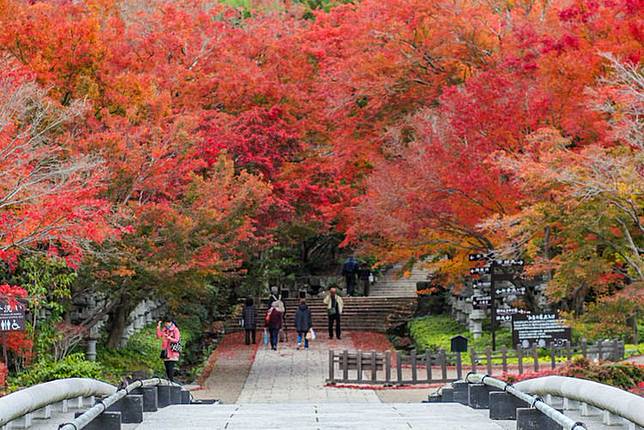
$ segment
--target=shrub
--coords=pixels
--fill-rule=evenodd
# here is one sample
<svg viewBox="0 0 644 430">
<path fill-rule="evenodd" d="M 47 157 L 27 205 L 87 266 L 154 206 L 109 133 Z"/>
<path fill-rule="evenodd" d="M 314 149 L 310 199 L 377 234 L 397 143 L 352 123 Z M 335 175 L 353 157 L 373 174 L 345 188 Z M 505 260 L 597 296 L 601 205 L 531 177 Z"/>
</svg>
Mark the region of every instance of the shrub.
<svg viewBox="0 0 644 430">
<path fill-rule="evenodd" d="M 507 374 L 501 378 L 511 383 L 545 376 L 554 375 L 572 377 L 590 380 L 604 384 L 614 386 L 626 390 L 630 390 L 639 387 L 644 381 L 644 366 L 625 362 L 620 363 L 604 362 L 596 363 L 583 358 L 579 358 L 574 360 L 569 364 L 559 368 L 546 370 L 540 372 L 526 373 L 521 375 Z"/>
<path fill-rule="evenodd" d="M 434 353 L 440 349 L 449 351 L 451 344 L 451 338 L 457 335 L 461 335 L 467 337 L 470 341 L 468 346 L 475 349 L 478 353 L 484 351 L 486 347 L 491 347 L 491 333 L 485 331 L 479 339 L 474 339 L 465 326 L 457 322 L 450 315 L 433 315 L 412 320 L 409 324 L 410 335 L 414 340 L 417 351 L 422 352 L 428 350 Z M 512 344 L 511 331 L 506 328 L 499 328 L 497 331 L 497 350 L 504 346 L 510 348 Z"/>
<path fill-rule="evenodd" d="M 98 363 L 89 361 L 84 358 L 84 354 L 80 353 L 71 354 L 59 361 L 41 360 L 35 363 L 26 370 L 13 377 L 9 378 L 8 383 L 9 391 L 14 391 L 22 387 L 30 386 L 49 381 L 58 379 L 75 377 L 100 379 L 102 375 L 102 366 Z"/>
</svg>

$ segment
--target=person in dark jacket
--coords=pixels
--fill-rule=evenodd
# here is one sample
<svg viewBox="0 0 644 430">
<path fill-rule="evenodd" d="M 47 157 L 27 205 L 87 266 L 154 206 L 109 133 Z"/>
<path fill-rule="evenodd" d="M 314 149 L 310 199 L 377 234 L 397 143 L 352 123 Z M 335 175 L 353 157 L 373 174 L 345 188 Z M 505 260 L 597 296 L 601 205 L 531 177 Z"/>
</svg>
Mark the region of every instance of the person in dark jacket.
<svg viewBox="0 0 644 430">
<path fill-rule="evenodd" d="M 279 309 L 280 305 L 276 300 L 271 306 L 267 313 L 265 318 L 265 322 L 270 334 L 270 341 L 272 350 L 277 351 L 278 338 L 280 330 L 282 327 L 283 319 L 282 314 Z"/>
<path fill-rule="evenodd" d="M 307 338 L 307 334 L 312 327 L 312 320 L 311 311 L 306 303 L 306 299 L 302 298 L 299 305 L 295 315 L 295 323 L 297 334 L 297 349 L 299 350 L 302 345 L 302 340 L 304 343 L 304 348 L 308 350 L 309 342 Z"/>
<path fill-rule="evenodd" d="M 245 331 L 245 344 L 250 345 L 252 339 L 252 344 L 256 344 L 256 330 L 257 326 L 256 317 L 256 312 L 253 299 L 249 297 L 246 299 L 243 314 L 243 327 Z"/>
<path fill-rule="evenodd" d="M 355 289 L 358 266 L 358 263 L 354 256 L 350 256 L 343 265 L 342 270 L 342 274 L 344 277 L 348 295 L 353 297 Z"/>
<path fill-rule="evenodd" d="M 357 272 L 360 283 L 362 288 L 363 295 L 368 297 L 369 292 L 371 273 L 370 266 L 366 263 L 362 263 L 359 267 Z"/>
</svg>

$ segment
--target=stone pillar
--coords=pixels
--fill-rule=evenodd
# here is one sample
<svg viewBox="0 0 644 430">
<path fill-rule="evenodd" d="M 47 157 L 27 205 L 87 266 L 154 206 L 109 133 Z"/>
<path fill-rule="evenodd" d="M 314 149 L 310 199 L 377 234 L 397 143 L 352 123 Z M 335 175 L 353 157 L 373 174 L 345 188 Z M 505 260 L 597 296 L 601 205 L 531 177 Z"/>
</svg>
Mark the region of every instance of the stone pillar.
<svg viewBox="0 0 644 430">
<path fill-rule="evenodd" d="M 86 356 L 87 360 L 92 361 L 96 361 L 96 357 L 97 353 L 96 350 L 97 340 L 95 339 L 91 339 L 91 338 L 87 340 L 86 352 Z"/>
<path fill-rule="evenodd" d="M 137 424 L 143 422 L 143 395 L 127 395 L 109 407 L 106 411 L 115 412 L 121 412 L 121 422 L 128 424 Z"/>
<path fill-rule="evenodd" d="M 537 409 L 531 408 L 519 408 L 517 411 L 517 423 L 516 430 L 562 430 L 563 427 Z"/>
<path fill-rule="evenodd" d="M 477 339 L 481 337 L 483 330 L 483 321 L 485 318 L 485 312 L 482 310 L 474 309 L 470 315 L 471 324 L 470 329 L 474 339 Z"/>
<path fill-rule="evenodd" d="M 87 430 L 120 430 L 121 426 L 121 413 L 117 412 L 105 411 L 89 423 L 84 429 Z M 81 415 L 86 411 L 75 412 L 75 418 Z"/>
</svg>

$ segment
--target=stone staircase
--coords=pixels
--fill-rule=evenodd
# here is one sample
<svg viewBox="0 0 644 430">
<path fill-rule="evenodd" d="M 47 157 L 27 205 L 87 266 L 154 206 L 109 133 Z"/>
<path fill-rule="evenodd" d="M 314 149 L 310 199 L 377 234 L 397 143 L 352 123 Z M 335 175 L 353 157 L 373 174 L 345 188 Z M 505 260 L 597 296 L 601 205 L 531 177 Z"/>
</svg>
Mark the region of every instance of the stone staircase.
<svg viewBox="0 0 644 430">
<path fill-rule="evenodd" d="M 344 297 L 344 310 L 342 316 L 342 330 L 351 330 L 384 332 L 388 329 L 408 321 L 416 311 L 416 300 L 415 293 L 413 297 Z M 307 303 L 311 310 L 314 328 L 320 333 L 327 329 L 327 311 L 322 298 L 308 298 Z M 300 299 L 290 298 L 284 300 L 286 311 L 286 323 L 288 331 L 294 331 L 294 317 Z M 226 332 L 241 330 L 238 323 L 240 315 L 233 315 L 226 323 Z M 264 307 L 259 307 L 258 328 L 262 326 Z"/>
<path fill-rule="evenodd" d="M 422 281 L 427 281 L 428 276 L 431 272 L 416 266 L 412 270 L 408 277 L 402 276 L 401 272 L 403 265 L 398 263 L 386 271 L 381 276 L 370 289 L 370 297 L 416 297 L 416 283 Z"/>
</svg>

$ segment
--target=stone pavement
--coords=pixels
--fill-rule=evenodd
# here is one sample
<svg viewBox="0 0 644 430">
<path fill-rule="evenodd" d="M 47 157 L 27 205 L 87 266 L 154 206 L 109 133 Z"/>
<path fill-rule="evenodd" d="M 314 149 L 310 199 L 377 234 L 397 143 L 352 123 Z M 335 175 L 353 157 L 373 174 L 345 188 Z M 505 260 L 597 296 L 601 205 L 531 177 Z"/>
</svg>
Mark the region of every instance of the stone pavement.
<svg viewBox="0 0 644 430">
<path fill-rule="evenodd" d="M 238 430 L 262 429 L 266 430 L 289 429 L 306 430 L 337 429 L 402 430 L 424 429 L 429 430 L 502 430 L 510 428 L 499 423 L 490 421 L 485 415 L 486 411 L 477 411 L 459 404 L 393 404 L 387 405 L 366 403 L 360 405 L 341 403 L 293 404 L 256 404 L 202 406 L 190 405 L 178 405 L 165 408 L 156 413 L 147 415 L 144 423 L 139 425 L 135 430 L 159 430 L 172 429 L 211 430 L 215 429 Z"/>
<path fill-rule="evenodd" d="M 296 350 L 294 340 L 285 344 L 280 344 L 278 352 L 262 346 L 257 352 L 256 357 L 237 403 L 322 403 L 331 402 L 358 403 L 381 403 L 374 390 L 360 390 L 329 388 L 325 387 L 325 381 L 328 374 L 328 352 L 329 348 L 342 349 L 352 349 L 353 345 L 350 335 L 345 335 L 341 341 L 335 340 L 321 340 L 313 342 L 308 350 Z"/>
<path fill-rule="evenodd" d="M 244 345 L 244 332 L 234 332 L 226 335 L 209 360 L 209 365 L 212 369 L 206 379 L 202 383 L 202 389 L 193 391 L 193 396 L 198 399 L 217 399 L 226 404 L 235 403 L 238 399 L 254 361 L 258 345 Z M 262 342 L 261 335 L 262 331 L 258 330 L 258 342 Z"/>
</svg>

